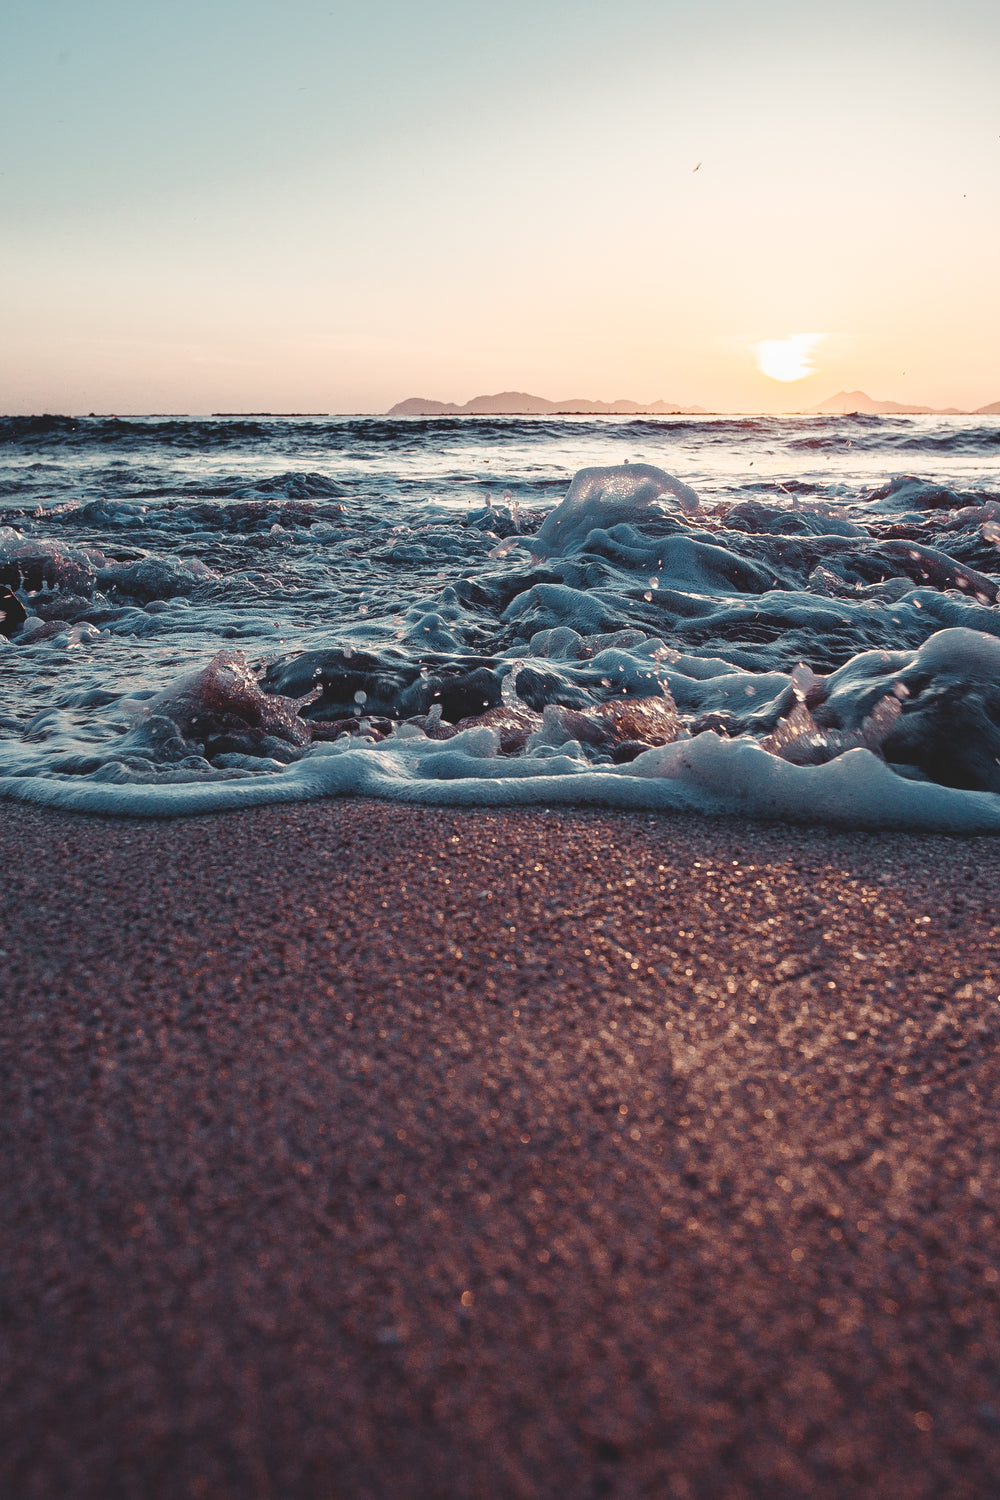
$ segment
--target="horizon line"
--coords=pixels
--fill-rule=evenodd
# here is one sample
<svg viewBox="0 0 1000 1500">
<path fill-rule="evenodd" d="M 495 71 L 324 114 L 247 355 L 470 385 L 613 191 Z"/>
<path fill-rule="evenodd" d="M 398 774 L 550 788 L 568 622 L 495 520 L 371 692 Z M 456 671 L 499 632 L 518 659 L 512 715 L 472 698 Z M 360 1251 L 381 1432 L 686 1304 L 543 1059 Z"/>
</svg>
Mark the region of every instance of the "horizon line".
<svg viewBox="0 0 1000 1500">
<path fill-rule="evenodd" d="M 0 411 L 0 420 L 86 420 L 161 419 L 226 420 L 256 418 L 280 419 L 381 418 L 392 416 L 394 420 L 432 420 L 439 417 L 478 419 L 504 417 L 539 420 L 555 417 L 595 417 L 626 420 L 646 416 L 664 420 L 677 419 L 694 420 L 723 417 L 917 416 L 983 416 L 1000 415 L 1000 400 L 975 409 L 951 407 L 934 408 L 918 403 L 877 403 L 893 406 L 891 411 L 864 411 L 860 407 L 825 413 L 815 407 L 772 410 L 761 408 L 701 408 L 697 411 L 685 410 L 653 411 L 636 403 L 639 409 L 631 412 L 569 409 L 544 412 L 518 411 L 473 411 L 457 410 L 425 413 L 361 408 L 323 411 L 235 410 L 224 411 L 186 410 L 169 411 L 155 410 L 61 411 L 57 410 Z"/>
</svg>

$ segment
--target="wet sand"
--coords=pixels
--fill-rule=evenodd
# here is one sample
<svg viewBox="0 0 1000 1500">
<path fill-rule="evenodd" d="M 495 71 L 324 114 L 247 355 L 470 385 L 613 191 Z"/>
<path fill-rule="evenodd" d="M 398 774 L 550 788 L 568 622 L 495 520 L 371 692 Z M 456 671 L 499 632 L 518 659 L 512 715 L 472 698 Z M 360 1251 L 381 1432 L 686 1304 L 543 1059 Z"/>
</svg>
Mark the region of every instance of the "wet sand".
<svg viewBox="0 0 1000 1500">
<path fill-rule="evenodd" d="M 691 819 L 596 813 L 431 810 L 347 801 L 155 823 L 75 818 L 0 804 L 3 999 L 0 1003 L 0 1494 L 24 1500 L 346 1500 L 389 1497 L 976 1497 L 1000 1495 L 1000 911 L 1000 840 L 839 834 Z"/>
</svg>

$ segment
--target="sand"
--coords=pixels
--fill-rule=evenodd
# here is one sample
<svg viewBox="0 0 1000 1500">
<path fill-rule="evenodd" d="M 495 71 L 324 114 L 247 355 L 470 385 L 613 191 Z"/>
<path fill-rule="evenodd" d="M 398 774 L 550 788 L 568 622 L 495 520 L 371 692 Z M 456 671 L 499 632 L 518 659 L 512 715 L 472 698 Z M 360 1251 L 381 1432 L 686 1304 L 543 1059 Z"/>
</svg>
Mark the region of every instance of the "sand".
<svg viewBox="0 0 1000 1500">
<path fill-rule="evenodd" d="M 1000 1495 L 999 840 L 826 833 L 689 818 L 566 812 L 473 812 L 334 802 L 157 823 L 76 818 L 0 804 L 3 998 L 0 1008 L 0 1493 L 15 1500 L 342 1500 L 346 1497 L 975 1497 Z"/>
</svg>

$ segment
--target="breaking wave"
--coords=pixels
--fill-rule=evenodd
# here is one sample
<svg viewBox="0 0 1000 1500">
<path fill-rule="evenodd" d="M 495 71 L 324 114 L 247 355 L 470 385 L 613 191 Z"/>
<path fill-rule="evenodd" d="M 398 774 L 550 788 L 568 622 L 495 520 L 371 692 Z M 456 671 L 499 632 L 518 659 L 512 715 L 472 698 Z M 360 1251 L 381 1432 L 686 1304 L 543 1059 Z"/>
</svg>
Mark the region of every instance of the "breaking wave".
<svg viewBox="0 0 1000 1500">
<path fill-rule="evenodd" d="M 984 421 L 853 417 L 832 419 L 431 419 L 249 420 L 5 418 L 0 539 L 0 649 L 7 691 L 0 709 L 0 795 L 77 810 L 156 816 L 343 793 L 483 805 L 566 802 L 814 820 L 846 826 L 996 831 L 1000 820 L 1000 497 L 982 456 L 1000 430 Z M 950 458 L 915 475 L 892 470 L 896 450 L 949 453 Z M 801 467 L 807 444 L 825 444 L 822 470 Z M 657 462 L 667 449 L 686 462 L 680 479 Z M 572 464 L 572 456 L 618 458 L 626 445 L 630 462 Z"/>
</svg>

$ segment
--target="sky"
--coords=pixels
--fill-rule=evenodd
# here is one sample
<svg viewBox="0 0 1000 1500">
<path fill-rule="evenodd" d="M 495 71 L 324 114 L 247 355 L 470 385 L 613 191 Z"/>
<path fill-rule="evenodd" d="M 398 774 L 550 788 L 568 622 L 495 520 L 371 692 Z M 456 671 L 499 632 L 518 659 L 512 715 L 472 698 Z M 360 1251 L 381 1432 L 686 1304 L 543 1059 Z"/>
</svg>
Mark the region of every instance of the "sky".
<svg viewBox="0 0 1000 1500">
<path fill-rule="evenodd" d="M 845 388 L 876 397 L 971 409 L 1000 399 L 1000 7 L 995 0 L 615 0 L 372 0 L 349 4 L 331 0 L 1 0 L 0 30 L 0 412 L 380 411 L 411 394 L 456 401 L 511 388 L 556 397 L 660 399 L 721 410 L 802 410 Z"/>
</svg>

